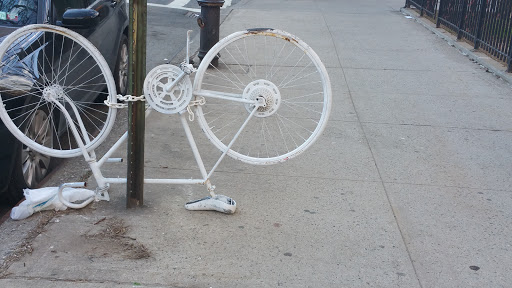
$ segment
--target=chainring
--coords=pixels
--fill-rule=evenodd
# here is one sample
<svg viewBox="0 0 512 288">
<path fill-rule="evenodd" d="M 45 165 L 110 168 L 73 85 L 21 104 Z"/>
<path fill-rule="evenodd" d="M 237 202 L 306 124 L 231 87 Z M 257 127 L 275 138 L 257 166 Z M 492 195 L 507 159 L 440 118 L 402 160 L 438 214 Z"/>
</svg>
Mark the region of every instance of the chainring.
<svg viewBox="0 0 512 288">
<path fill-rule="evenodd" d="M 169 87 L 171 83 L 177 79 L 182 72 L 182 71 L 179 67 L 169 64 L 164 64 L 156 67 L 151 70 L 146 77 L 144 83 L 144 90 L 145 98 L 149 105 L 155 110 L 164 114 L 174 114 L 186 109 L 192 98 L 192 84 L 188 75 L 185 75 L 173 88 Z"/>
</svg>

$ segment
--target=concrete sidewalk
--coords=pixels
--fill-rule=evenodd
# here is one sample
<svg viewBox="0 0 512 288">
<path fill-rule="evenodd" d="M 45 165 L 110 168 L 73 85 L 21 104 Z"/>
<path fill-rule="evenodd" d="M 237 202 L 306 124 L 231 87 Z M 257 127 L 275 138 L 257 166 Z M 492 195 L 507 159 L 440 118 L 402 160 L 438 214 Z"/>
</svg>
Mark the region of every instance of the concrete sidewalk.
<svg viewBox="0 0 512 288">
<path fill-rule="evenodd" d="M 327 67 L 333 88 L 333 108 L 329 124 L 320 140 L 301 156 L 281 165 L 254 167 L 226 158 L 212 178 L 218 193 L 232 196 L 239 204 L 234 216 L 211 212 L 191 212 L 182 208 L 185 202 L 205 196 L 205 187 L 178 185 L 145 185 L 144 208 L 126 210 L 125 185 L 113 185 L 110 190 L 111 202 L 94 203 L 85 209 L 56 214 L 49 212 L 35 215 L 26 221 L 7 221 L 0 228 L 1 251 L 4 256 L 0 287 L 424 287 L 507 287 L 511 284 L 512 248 L 512 110 L 512 87 L 460 53 L 426 28 L 401 13 L 402 0 L 359 1 L 339 0 L 242 0 L 227 17 L 221 27 L 221 36 L 250 27 L 273 27 L 297 35 L 314 49 Z M 177 116 L 153 113 L 147 120 L 145 173 L 151 177 L 184 177 L 197 170 Z M 198 126 L 191 123 L 196 139 L 208 165 L 219 153 L 201 134 Z M 7 234 L 27 238 L 16 249 L 3 242 Z M 125 167 L 109 164 L 109 175 L 125 175 Z M 126 150 L 117 152 L 117 157 L 124 157 Z"/>
</svg>

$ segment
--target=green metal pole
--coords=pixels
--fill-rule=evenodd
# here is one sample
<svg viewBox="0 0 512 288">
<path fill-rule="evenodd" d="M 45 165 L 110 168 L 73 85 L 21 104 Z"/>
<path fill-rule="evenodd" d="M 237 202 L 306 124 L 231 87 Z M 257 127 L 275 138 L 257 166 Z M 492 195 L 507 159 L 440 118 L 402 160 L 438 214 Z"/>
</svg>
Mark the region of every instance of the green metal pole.
<svg viewBox="0 0 512 288">
<path fill-rule="evenodd" d="M 144 144 L 145 122 L 145 104 L 141 101 L 135 101 L 128 104 L 129 109 L 128 128 L 128 146 L 127 185 L 127 208 L 138 207 L 143 206 L 144 166 Z M 130 0 L 129 5 L 129 68 L 128 83 L 131 83 L 128 88 L 128 94 L 135 96 L 139 96 L 143 94 L 143 85 L 146 72 L 146 39 L 147 17 L 147 0 Z"/>
</svg>

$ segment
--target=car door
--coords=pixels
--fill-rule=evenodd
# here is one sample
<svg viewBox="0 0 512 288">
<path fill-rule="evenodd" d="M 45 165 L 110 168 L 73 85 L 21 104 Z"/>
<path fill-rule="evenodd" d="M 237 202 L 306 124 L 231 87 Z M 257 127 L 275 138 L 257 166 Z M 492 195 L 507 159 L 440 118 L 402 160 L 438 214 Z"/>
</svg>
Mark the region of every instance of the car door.
<svg viewBox="0 0 512 288">
<path fill-rule="evenodd" d="M 125 0 L 89 0 L 90 4 L 89 8 L 98 11 L 100 19 L 96 28 L 87 36 L 88 40 L 96 46 L 107 62 L 112 72 L 117 58 L 119 45 L 124 26 L 127 20 L 126 13 L 122 13 L 121 9 L 126 9 Z"/>
<path fill-rule="evenodd" d="M 120 40 L 123 28 L 127 20 L 126 13 L 120 9 L 126 9 L 125 0 L 53 0 L 54 13 L 53 22 L 59 24 L 62 20 L 62 16 L 67 9 L 91 9 L 98 12 L 97 21 L 94 26 L 85 28 L 71 27 L 67 27 L 77 32 L 86 38 L 100 51 L 112 70 L 115 64 Z"/>
</svg>

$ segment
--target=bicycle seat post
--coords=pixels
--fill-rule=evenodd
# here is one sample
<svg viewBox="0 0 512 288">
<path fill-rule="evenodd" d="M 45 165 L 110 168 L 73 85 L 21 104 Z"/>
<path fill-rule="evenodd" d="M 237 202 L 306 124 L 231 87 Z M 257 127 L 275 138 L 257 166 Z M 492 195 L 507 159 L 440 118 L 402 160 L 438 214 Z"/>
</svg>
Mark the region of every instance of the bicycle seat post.
<svg viewBox="0 0 512 288">
<path fill-rule="evenodd" d="M 187 65 L 190 64 L 190 35 L 193 31 L 194 30 L 189 30 L 187 31 L 187 35 L 186 52 L 186 57 L 185 61 Z"/>
</svg>

